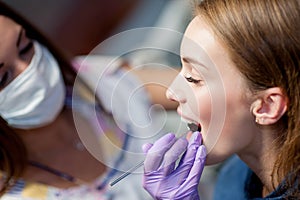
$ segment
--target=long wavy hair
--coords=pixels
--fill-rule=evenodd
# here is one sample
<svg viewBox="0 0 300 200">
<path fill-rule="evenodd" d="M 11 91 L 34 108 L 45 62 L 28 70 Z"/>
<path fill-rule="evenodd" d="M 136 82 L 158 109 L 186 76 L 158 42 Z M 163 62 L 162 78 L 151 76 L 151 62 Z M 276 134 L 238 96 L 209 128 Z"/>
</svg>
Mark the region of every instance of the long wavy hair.
<svg viewBox="0 0 300 200">
<path fill-rule="evenodd" d="M 277 139 L 275 143 L 275 147 L 279 152 L 273 170 L 273 186 L 284 179 L 286 180 L 286 186 L 294 189 L 291 195 L 299 197 L 300 171 L 300 69 L 299 65 L 300 61 L 300 0 L 203 0 L 196 7 L 196 14 L 202 17 L 212 28 L 218 39 L 223 42 L 230 53 L 231 58 L 235 63 L 239 71 L 245 76 L 250 88 L 254 93 L 272 87 L 280 87 L 284 93 L 288 98 L 288 108 L 286 113 L 276 125 L 274 131 L 277 135 Z"/>
<path fill-rule="evenodd" d="M 0 118 L 0 169 L 1 173 L 0 196 L 4 194 L 14 183 L 16 179 L 20 177 L 28 164 L 26 148 L 22 140 L 21 139 L 7 123 L 1 116 Z M 76 76 L 75 72 L 68 60 L 59 49 L 53 46 L 49 39 L 42 35 L 40 31 L 31 24 L 23 17 L 17 13 L 5 4 L 0 1 L 0 15 L 6 16 L 10 18 L 20 25 L 25 29 L 27 34 L 30 38 L 35 40 L 46 46 L 58 61 L 66 85 L 72 86 Z"/>
</svg>

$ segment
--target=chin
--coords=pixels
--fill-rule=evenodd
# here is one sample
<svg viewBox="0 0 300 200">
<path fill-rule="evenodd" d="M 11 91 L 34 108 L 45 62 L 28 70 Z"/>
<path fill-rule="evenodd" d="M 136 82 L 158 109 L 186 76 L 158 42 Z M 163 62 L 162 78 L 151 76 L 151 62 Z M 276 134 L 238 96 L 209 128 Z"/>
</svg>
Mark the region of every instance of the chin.
<svg viewBox="0 0 300 200">
<path fill-rule="evenodd" d="M 206 156 L 206 161 L 205 165 L 210 166 L 208 165 L 213 165 L 221 163 L 226 160 L 226 159 L 230 157 L 230 156 L 223 155 L 217 154 L 216 154 L 212 151 L 208 151 L 207 158 Z"/>
</svg>

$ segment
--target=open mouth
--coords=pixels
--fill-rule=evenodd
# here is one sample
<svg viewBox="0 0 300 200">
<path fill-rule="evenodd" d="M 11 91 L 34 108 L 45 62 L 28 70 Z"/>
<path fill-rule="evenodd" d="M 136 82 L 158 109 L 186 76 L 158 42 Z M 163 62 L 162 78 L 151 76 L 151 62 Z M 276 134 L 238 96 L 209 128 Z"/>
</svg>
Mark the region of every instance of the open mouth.
<svg viewBox="0 0 300 200">
<path fill-rule="evenodd" d="M 200 123 L 198 123 L 194 121 L 187 119 L 183 117 L 180 119 L 184 122 L 188 124 L 187 125 L 188 130 L 193 132 L 197 131 L 201 132 L 201 127 Z"/>
<path fill-rule="evenodd" d="M 198 125 L 194 123 L 188 123 L 187 125 L 189 130 L 193 132 L 197 131 L 200 132 L 201 132 L 201 126 L 199 123 Z"/>
</svg>

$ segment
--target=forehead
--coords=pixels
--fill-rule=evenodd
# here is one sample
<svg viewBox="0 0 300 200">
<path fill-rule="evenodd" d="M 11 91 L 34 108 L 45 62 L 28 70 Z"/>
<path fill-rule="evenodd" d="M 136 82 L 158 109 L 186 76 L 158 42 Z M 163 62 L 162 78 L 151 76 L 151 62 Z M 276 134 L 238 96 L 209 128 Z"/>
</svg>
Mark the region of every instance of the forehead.
<svg viewBox="0 0 300 200">
<path fill-rule="evenodd" d="M 217 45 L 213 34 L 212 32 L 206 24 L 199 17 L 195 17 L 190 23 L 187 28 L 185 32 L 184 36 L 182 40 L 180 52 L 182 58 L 190 58 L 194 60 L 201 61 L 204 65 L 209 66 L 213 65 L 212 64 L 212 59 L 216 56 L 212 55 L 216 53 L 215 49 Z"/>
<path fill-rule="evenodd" d="M 220 78 L 219 76 L 221 75 L 223 81 L 227 81 L 233 83 L 232 79 L 236 79 L 239 83 L 243 82 L 239 71 L 237 67 L 230 57 L 229 52 L 224 44 L 220 42 L 220 41 L 214 33 L 209 25 L 202 19 L 198 16 L 193 19 L 187 28 L 182 41 L 181 50 L 181 58 L 185 57 L 192 58 L 189 60 L 194 60 L 206 66 L 207 69 L 209 69 L 207 74 L 209 78 L 214 77 Z M 196 64 L 194 67 L 201 72 L 201 68 Z"/>
<path fill-rule="evenodd" d="M 200 48 L 201 48 L 207 51 L 207 50 L 211 49 L 211 47 L 216 41 L 213 33 L 209 26 L 199 17 L 195 17 L 190 23 L 187 28 L 185 32 L 184 37 L 182 44 L 182 50 L 187 50 L 186 46 L 189 46 L 191 41 Z"/>
<path fill-rule="evenodd" d="M 181 53 L 182 55 L 189 54 L 189 56 L 193 55 L 195 56 L 200 54 L 201 52 L 206 54 L 210 57 L 212 58 L 220 55 L 216 55 L 216 54 L 220 53 L 224 53 L 225 51 L 219 43 L 216 38 L 213 32 L 207 23 L 202 19 L 198 16 L 191 21 L 186 30 L 182 41 L 181 48 Z"/>
<path fill-rule="evenodd" d="M 230 59 L 229 52 L 216 36 L 209 25 L 199 16 L 196 16 L 190 23 L 187 28 L 182 41 L 181 48 L 181 56 L 184 57 L 186 56 L 191 57 L 194 59 L 207 59 L 215 65 L 218 66 L 224 66 L 225 62 L 228 65 L 234 65 Z"/>
<path fill-rule="evenodd" d="M 12 47 L 16 47 L 16 45 L 18 34 L 20 30 L 20 26 L 12 20 L 6 16 L 0 15 L 0 59 L 1 59 L 9 52 Z"/>
<path fill-rule="evenodd" d="M 19 25 L 15 22 L 9 18 L 3 15 L 0 15 L 0 33 L 10 32 L 11 29 L 14 28 L 18 27 Z"/>
</svg>

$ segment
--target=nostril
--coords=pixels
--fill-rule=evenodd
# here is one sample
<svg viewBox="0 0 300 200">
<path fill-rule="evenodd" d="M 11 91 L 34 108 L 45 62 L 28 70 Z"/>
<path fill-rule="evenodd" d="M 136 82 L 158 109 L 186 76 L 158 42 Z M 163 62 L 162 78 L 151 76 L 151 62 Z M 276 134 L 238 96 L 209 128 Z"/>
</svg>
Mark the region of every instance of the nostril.
<svg viewBox="0 0 300 200">
<path fill-rule="evenodd" d="M 172 92 L 169 88 L 166 92 L 166 96 L 169 100 L 174 101 L 176 101 L 174 92 Z"/>
<path fill-rule="evenodd" d="M 175 91 L 168 89 L 166 93 L 166 95 L 169 100 L 181 103 L 185 103 L 186 102 L 186 98 L 184 97 L 184 93 L 181 91 L 175 90 L 177 91 Z"/>
</svg>

